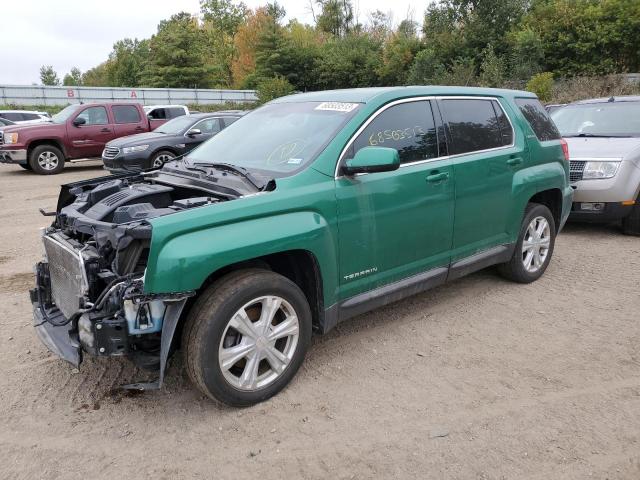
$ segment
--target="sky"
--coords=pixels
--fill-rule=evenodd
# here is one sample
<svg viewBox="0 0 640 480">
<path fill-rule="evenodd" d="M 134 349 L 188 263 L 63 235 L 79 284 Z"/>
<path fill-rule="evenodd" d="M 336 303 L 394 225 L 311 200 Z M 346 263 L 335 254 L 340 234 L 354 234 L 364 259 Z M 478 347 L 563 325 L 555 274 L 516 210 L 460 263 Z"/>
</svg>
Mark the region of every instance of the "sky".
<svg viewBox="0 0 640 480">
<path fill-rule="evenodd" d="M 199 0 L 22 0 L 22 1 L 1 1 L 2 34 L 0 38 L 2 57 L 0 64 L 0 84 L 27 85 L 39 82 L 39 70 L 41 65 L 52 65 L 60 79 L 76 65 L 83 72 L 97 65 L 106 59 L 116 41 L 126 37 L 137 38 L 148 38 L 154 33 L 159 22 L 180 11 L 185 11 L 195 14 L 199 13 Z M 366 23 L 369 13 L 378 9 L 384 12 L 391 12 L 395 24 L 410 15 L 419 22 L 430 0 L 354 0 L 354 4 L 359 22 Z M 287 10 L 287 19 L 295 18 L 304 23 L 314 23 L 308 0 L 277 0 Z M 266 4 L 268 0 L 243 0 L 251 8 Z"/>
</svg>

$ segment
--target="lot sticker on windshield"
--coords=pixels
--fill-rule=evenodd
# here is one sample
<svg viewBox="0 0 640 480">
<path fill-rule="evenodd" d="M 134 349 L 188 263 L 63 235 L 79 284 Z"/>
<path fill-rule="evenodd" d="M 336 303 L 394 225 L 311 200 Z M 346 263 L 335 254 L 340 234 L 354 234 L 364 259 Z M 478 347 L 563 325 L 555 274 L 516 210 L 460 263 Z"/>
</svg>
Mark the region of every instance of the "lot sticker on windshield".
<svg viewBox="0 0 640 480">
<path fill-rule="evenodd" d="M 332 102 L 323 102 L 315 108 L 315 110 L 330 111 L 336 111 L 346 113 L 350 112 L 356 108 L 357 108 L 358 104 L 356 103 Z"/>
<path fill-rule="evenodd" d="M 303 159 L 301 158 L 290 158 L 287 163 L 297 165 L 302 163 Z"/>
</svg>

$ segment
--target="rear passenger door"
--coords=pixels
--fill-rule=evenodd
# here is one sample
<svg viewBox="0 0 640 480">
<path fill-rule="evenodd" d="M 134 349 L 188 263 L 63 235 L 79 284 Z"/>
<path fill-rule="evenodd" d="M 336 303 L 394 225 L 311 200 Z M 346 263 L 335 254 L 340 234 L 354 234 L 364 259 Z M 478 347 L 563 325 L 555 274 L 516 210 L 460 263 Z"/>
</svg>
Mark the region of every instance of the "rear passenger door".
<svg viewBox="0 0 640 480">
<path fill-rule="evenodd" d="M 146 132 L 148 130 L 143 127 L 143 119 L 137 106 L 133 105 L 113 105 L 111 108 L 115 124 L 115 138 Z"/>
<path fill-rule="evenodd" d="M 452 162 L 456 184 L 455 191 L 455 219 L 454 223 L 452 261 L 466 257 L 498 245 L 510 243 L 513 227 L 510 223 L 510 215 L 513 198 L 512 189 L 514 174 L 525 166 L 527 159 L 526 143 L 520 134 L 516 140 L 516 133 L 501 103 L 495 98 L 455 98 L 439 98 L 439 105 L 446 123 L 449 152 Z"/>
<path fill-rule="evenodd" d="M 434 103 L 426 98 L 401 102 L 385 107 L 372 117 L 347 147 L 340 161 L 341 165 L 363 147 L 376 146 L 393 148 L 398 151 L 401 165 L 398 171 L 362 174 L 351 177 L 342 176 L 339 169 L 336 183 L 339 241 L 340 299 L 344 299 L 425 271 L 443 267 L 442 275 L 446 275 L 451 245 L 453 225 L 454 181 L 450 160 L 439 158 L 442 153 L 439 138 L 443 140 L 440 117 L 433 108 Z"/>
</svg>

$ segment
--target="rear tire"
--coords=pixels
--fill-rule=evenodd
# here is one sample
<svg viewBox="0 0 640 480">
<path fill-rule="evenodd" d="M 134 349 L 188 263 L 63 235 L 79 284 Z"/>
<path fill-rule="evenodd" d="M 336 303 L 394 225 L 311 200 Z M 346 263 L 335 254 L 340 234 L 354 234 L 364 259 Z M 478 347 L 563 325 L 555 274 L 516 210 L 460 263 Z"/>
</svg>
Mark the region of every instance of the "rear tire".
<svg viewBox="0 0 640 480">
<path fill-rule="evenodd" d="M 639 198 L 636 202 L 630 214 L 622 220 L 622 227 L 623 233 L 629 235 L 640 236 L 640 205 L 638 202 Z"/>
<path fill-rule="evenodd" d="M 556 233 L 555 220 L 550 210 L 544 205 L 529 202 L 525 210 L 520 232 L 512 258 L 508 262 L 498 265 L 498 271 L 507 279 L 520 283 L 531 283 L 543 275 L 550 262 L 554 249 Z"/>
<path fill-rule="evenodd" d="M 39 145 L 31 150 L 28 161 L 29 165 L 33 172 L 42 175 L 50 175 L 59 174 L 64 168 L 65 161 L 64 156 L 60 149 L 52 145 Z"/>
<path fill-rule="evenodd" d="M 298 286 L 284 276 L 263 269 L 249 269 L 228 274 L 221 278 L 203 292 L 189 313 L 182 338 L 182 345 L 188 376 L 197 388 L 211 398 L 232 406 L 248 406 L 264 401 L 284 389 L 296 373 L 303 361 L 310 342 L 312 329 L 311 311 L 305 296 Z"/>
</svg>

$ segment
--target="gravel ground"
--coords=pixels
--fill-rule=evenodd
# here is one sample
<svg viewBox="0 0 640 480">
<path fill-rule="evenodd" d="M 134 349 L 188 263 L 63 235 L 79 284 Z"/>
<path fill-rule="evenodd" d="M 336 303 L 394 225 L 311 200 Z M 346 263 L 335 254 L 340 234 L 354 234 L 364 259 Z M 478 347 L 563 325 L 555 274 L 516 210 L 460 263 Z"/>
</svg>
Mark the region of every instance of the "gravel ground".
<svg viewBox="0 0 640 480">
<path fill-rule="evenodd" d="M 171 361 L 167 386 L 161 391 L 128 396 L 115 387 L 147 376 L 125 361 L 88 359 L 77 373 L 50 354 L 34 335 L 27 292 L 32 284 L 32 266 L 41 256 L 38 228 L 50 223 L 37 210 L 54 208 L 59 184 L 100 175 L 97 165 L 75 165 L 56 177 L 36 176 L 17 167 L 0 168 L 0 446 L 0 478 L 15 479 L 153 478 L 157 479 L 336 478 L 539 479 L 640 479 L 640 239 L 623 236 L 615 227 L 569 225 L 557 240 L 555 255 L 543 279 L 531 285 L 512 285 L 488 270 L 355 319 L 314 340 L 303 368 L 285 391 L 268 402 L 242 410 L 224 408 L 202 397 L 187 381 L 179 354 Z"/>
</svg>

